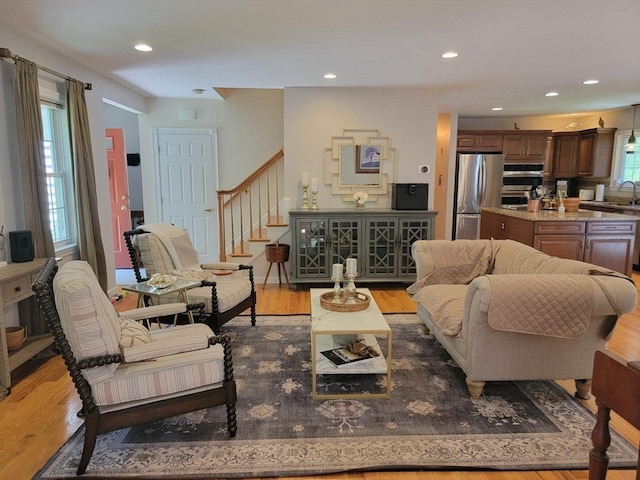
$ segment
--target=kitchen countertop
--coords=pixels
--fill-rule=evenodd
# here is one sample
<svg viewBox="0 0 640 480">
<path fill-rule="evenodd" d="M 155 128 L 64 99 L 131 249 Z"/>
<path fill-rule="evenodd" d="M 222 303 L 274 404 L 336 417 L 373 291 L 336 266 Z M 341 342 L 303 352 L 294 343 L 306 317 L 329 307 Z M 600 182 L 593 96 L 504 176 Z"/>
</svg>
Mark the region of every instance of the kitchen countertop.
<svg viewBox="0 0 640 480">
<path fill-rule="evenodd" d="M 631 220 L 638 221 L 640 217 L 635 217 L 628 215 L 580 209 L 576 212 L 560 214 L 555 210 L 541 210 L 537 212 L 530 212 L 526 210 L 520 210 L 490 207 L 485 207 L 480 210 L 489 212 L 532 221 L 627 221 Z"/>
<path fill-rule="evenodd" d="M 640 204 L 619 204 L 611 202 L 585 201 L 581 201 L 580 204 L 581 205 L 597 208 L 601 208 L 606 209 L 606 211 L 612 210 L 621 211 L 627 211 L 636 212 L 640 213 Z"/>
</svg>

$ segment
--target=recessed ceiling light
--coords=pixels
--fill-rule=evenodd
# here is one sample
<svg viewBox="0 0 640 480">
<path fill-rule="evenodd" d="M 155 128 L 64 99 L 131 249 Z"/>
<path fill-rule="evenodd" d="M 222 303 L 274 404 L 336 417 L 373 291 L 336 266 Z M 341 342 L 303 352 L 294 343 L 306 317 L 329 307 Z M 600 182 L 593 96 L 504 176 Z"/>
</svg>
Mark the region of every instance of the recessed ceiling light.
<svg viewBox="0 0 640 480">
<path fill-rule="evenodd" d="M 337 78 L 336 74 L 330 73 L 328 73 L 324 75 L 325 80 L 326 79 L 333 79 Z"/>
<path fill-rule="evenodd" d="M 554 96 L 558 96 L 559 94 L 560 93 L 553 91 L 551 91 L 547 93 L 544 95 L 550 97 Z"/>
<path fill-rule="evenodd" d="M 589 79 L 591 80 L 587 80 L 583 81 L 584 86 L 585 85 L 589 85 L 598 84 L 599 82 L 599 80 L 593 79 Z"/>
<path fill-rule="evenodd" d="M 136 44 L 134 48 L 139 51 L 145 52 L 149 52 L 152 51 L 152 47 L 146 44 Z"/>
<path fill-rule="evenodd" d="M 458 53 L 456 52 L 450 51 L 442 54 L 441 57 L 444 58 L 448 59 L 450 58 L 454 58 L 458 56 Z"/>
<path fill-rule="evenodd" d="M 503 109 L 503 107 L 494 107 L 493 106 L 492 111 L 502 111 Z"/>
</svg>

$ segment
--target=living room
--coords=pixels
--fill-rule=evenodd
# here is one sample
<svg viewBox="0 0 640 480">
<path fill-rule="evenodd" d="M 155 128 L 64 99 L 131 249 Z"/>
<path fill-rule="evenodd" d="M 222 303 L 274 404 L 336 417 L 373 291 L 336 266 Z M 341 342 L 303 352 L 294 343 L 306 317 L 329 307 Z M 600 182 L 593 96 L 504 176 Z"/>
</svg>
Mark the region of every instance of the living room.
<svg viewBox="0 0 640 480">
<path fill-rule="evenodd" d="M 345 129 L 375 129 L 388 138 L 398 154 L 394 181 L 400 183 L 423 182 L 430 183 L 429 206 L 442 212 L 437 217 L 436 238 L 448 238 L 451 230 L 450 215 L 452 196 L 446 197 L 446 191 L 452 191 L 453 177 L 449 176 L 441 187 L 445 200 L 438 196 L 438 168 L 418 177 L 415 168 L 421 164 L 439 165 L 441 154 L 449 168 L 455 160 L 455 129 L 514 129 L 514 122 L 521 130 L 542 129 L 564 131 L 571 122 L 581 123 L 583 128 L 595 127 L 601 117 L 608 126 L 630 133 L 633 113 L 630 105 L 639 101 L 626 102 L 571 118 L 557 115 L 518 115 L 501 117 L 466 115 L 441 109 L 439 89 L 431 86 L 407 86 L 244 88 L 230 89 L 223 100 L 208 94 L 183 98 L 151 98 L 64 55 L 1 19 L 0 47 L 9 48 L 15 54 L 78 79 L 92 83 L 93 91 L 86 91 L 97 179 L 106 178 L 108 174 L 103 138 L 105 128 L 119 127 L 108 120 L 122 115 L 135 116 L 137 124 L 137 150 L 142 160 L 140 165 L 145 219 L 150 222 L 161 220 L 159 177 L 154 149 L 154 128 L 215 129 L 218 136 L 219 188 L 232 188 L 274 153 L 284 147 L 287 164 L 284 181 L 286 197 L 292 206 L 299 207 L 303 201 L 299 175 L 303 170 L 320 181 L 318 201 L 321 208 L 343 208 L 347 205 L 340 197 L 331 195 L 329 186 L 323 183 L 325 150 L 332 146 L 332 138 L 343 136 Z M 0 115 L 6 127 L 0 130 L 0 221 L 6 231 L 24 229 L 25 210 L 22 206 L 16 163 L 17 157 L 15 116 L 13 88 L 14 68 L 11 62 L 0 61 L 1 88 Z M 108 185 L 98 180 L 97 185 L 103 241 L 106 247 L 110 289 L 115 292 L 116 282 L 113 255 Z M 264 277 L 267 266 L 262 258 L 255 266 L 259 284 Z M 378 207 L 390 208 L 390 197 L 377 200 Z M 196 112 L 195 118 L 181 120 L 180 111 Z M 107 118 L 104 109 L 118 109 L 119 113 Z M 16 320 L 17 311 L 11 308 L 6 315 Z M 284 235 L 282 241 L 290 241 L 290 236 Z"/>
</svg>

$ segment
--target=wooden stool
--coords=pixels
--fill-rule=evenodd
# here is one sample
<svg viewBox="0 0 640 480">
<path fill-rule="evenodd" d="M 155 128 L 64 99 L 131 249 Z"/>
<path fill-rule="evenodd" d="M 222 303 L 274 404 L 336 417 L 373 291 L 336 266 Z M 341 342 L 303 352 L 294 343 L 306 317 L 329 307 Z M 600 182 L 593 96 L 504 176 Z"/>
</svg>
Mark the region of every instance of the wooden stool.
<svg viewBox="0 0 640 480">
<path fill-rule="evenodd" d="M 270 262 L 263 285 L 263 290 L 265 287 L 272 267 L 274 263 L 277 263 L 278 271 L 279 284 L 282 285 L 281 276 L 281 267 L 284 274 L 287 285 L 290 288 L 288 277 L 286 270 L 285 262 L 288 261 L 290 247 L 289 245 L 276 243 L 277 244 L 267 244 L 265 247 L 266 260 Z"/>
</svg>

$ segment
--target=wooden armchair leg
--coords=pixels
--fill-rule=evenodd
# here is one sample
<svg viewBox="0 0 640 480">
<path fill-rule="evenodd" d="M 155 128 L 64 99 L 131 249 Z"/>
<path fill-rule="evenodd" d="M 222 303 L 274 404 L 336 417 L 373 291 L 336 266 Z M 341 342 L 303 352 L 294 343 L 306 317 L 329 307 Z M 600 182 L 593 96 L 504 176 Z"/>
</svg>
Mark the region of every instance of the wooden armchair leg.
<svg viewBox="0 0 640 480">
<path fill-rule="evenodd" d="M 92 413 L 87 415 L 85 419 L 85 431 L 84 446 L 77 472 L 78 475 L 83 475 L 85 472 L 95 447 L 98 431 L 99 413 L 96 409 Z"/>
</svg>

